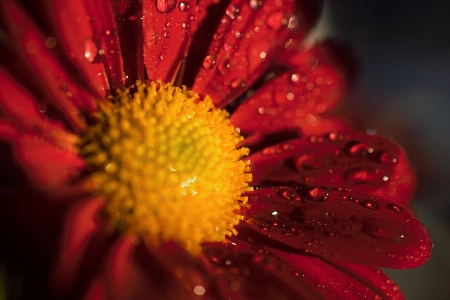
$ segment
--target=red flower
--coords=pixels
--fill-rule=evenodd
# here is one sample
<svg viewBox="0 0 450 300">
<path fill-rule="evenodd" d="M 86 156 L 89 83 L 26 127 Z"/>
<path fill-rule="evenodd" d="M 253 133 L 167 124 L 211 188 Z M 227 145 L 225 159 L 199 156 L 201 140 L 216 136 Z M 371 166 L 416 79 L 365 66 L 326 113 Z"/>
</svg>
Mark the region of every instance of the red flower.
<svg viewBox="0 0 450 300">
<path fill-rule="evenodd" d="M 0 86 L 0 137 L 12 143 L 18 161 L 28 173 L 23 184 L 27 191 L 4 187 L 2 194 L 2 238 L 14 241 L 5 255 L 25 260 L 24 296 L 44 295 L 48 298 L 121 299 L 316 299 L 404 298 L 397 286 L 377 268 L 410 268 L 422 265 L 430 255 L 431 243 L 425 230 L 407 206 L 414 186 L 414 176 L 401 149 L 392 142 L 379 136 L 353 132 L 341 119 L 326 114 L 339 102 L 348 89 L 352 75 L 345 49 L 331 40 L 303 50 L 299 44 L 320 13 L 320 1 L 162 1 L 46 1 L 36 4 L 8 0 L 1 3 L 2 20 Z M 210 177 L 197 187 L 239 191 L 231 200 L 231 211 L 209 205 L 222 195 L 210 194 L 189 209 L 166 201 L 174 195 L 169 181 L 158 182 L 159 178 L 171 178 L 169 173 L 159 174 L 158 163 L 170 161 L 172 143 L 142 165 L 139 155 L 150 153 L 156 144 L 148 140 L 164 141 L 185 136 L 176 161 L 197 155 L 197 149 L 182 157 L 192 144 L 203 143 L 216 127 L 224 129 L 217 136 L 231 136 L 234 142 L 228 150 L 223 150 L 228 141 L 210 142 L 193 164 L 186 163 L 183 168 L 212 164 L 224 167 L 205 171 Z M 194 97 L 191 92 L 167 92 L 173 88 L 163 82 L 186 85 L 203 97 L 209 94 L 214 105 L 232 111 L 231 122 L 245 139 L 241 141 L 220 110 L 193 98 L 191 111 L 164 123 L 169 114 L 162 108 L 180 93 L 185 98 Z M 193 192 L 189 200 L 197 199 L 196 176 L 179 183 L 182 193 Z M 246 170 L 244 160 L 234 159 L 226 170 L 224 159 L 247 154 L 238 143 L 250 149 Z M 131 103 L 144 106 L 167 95 L 169 101 L 139 112 Z M 209 115 L 188 125 L 175 125 L 203 112 Z M 123 88 L 143 79 L 155 88 Z M 182 131 L 205 120 L 213 122 L 199 131 Z M 224 242 L 213 236 L 216 231 L 227 235 Z M 142 138 L 129 147 L 130 136 Z M 147 198 L 161 200 L 152 205 L 145 202 Z M 121 161 L 110 161 L 117 154 Z M 171 171 L 182 172 L 169 164 Z"/>
</svg>

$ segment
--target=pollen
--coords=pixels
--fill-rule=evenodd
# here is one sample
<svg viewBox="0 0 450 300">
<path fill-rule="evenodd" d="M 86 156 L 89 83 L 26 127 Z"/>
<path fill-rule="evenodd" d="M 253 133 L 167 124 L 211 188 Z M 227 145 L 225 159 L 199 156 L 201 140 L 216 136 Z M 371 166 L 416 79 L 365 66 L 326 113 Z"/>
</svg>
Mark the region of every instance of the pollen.
<svg viewBox="0 0 450 300">
<path fill-rule="evenodd" d="M 234 227 L 243 219 L 239 208 L 246 205 L 247 199 L 242 193 L 253 190 L 249 185 L 252 177 L 248 171 L 248 162 L 242 159 L 249 154 L 249 149 L 236 147 L 243 139 L 230 123 L 228 112 L 215 108 L 207 95 L 203 100 L 193 91 L 160 82 L 145 83 L 138 81 L 134 86 L 118 90 L 117 95 L 101 105 L 96 115 L 97 120 L 81 139 L 78 148 L 90 168 L 90 181 L 95 191 L 105 199 L 104 212 L 113 228 L 128 233 L 140 235 L 146 243 L 157 245 L 166 241 L 175 241 L 192 253 L 198 253 L 202 242 L 224 242 L 226 237 L 237 233 Z"/>
</svg>

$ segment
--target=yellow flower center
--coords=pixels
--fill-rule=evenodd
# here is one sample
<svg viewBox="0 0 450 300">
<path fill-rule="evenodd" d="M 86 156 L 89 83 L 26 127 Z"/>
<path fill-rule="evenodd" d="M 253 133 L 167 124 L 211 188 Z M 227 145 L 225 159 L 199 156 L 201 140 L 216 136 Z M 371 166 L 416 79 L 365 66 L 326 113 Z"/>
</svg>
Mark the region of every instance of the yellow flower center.
<svg viewBox="0 0 450 300">
<path fill-rule="evenodd" d="M 247 198 L 241 194 L 252 189 L 248 184 L 251 180 L 251 175 L 245 171 L 248 164 L 240 159 L 250 151 L 246 148 L 237 149 L 236 146 L 242 139 L 230 123 L 226 111 L 214 108 L 211 99 L 207 96 L 201 102 L 197 93 L 159 82 L 152 82 L 148 85 L 138 81 L 135 86 L 118 91 L 118 95 L 108 103 L 102 103 L 97 114 L 98 122 L 90 127 L 79 144 L 79 151 L 86 160 L 92 171 L 91 179 L 93 186 L 101 192 L 105 199 L 105 210 L 114 227 L 132 233 L 141 235 L 146 242 L 156 245 L 163 241 L 174 240 L 193 253 L 198 252 L 203 241 L 224 241 L 225 237 L 236 233 L 234 226 L 243 218 L 240 214 L 240 206 L 245 205 Z"/>
</svg>

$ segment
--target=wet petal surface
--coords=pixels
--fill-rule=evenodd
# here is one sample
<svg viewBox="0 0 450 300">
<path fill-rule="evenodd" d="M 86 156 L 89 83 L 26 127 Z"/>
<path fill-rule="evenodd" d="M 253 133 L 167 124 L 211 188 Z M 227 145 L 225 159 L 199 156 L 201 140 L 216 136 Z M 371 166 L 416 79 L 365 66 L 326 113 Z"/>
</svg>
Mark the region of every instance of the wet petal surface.
<svg viewBox="0 0 450 300">
<path fill-rule="evenodd" d="M 399 147 L 389 140 L 376 136 L 360 133 L 344 134 L 333 132 L 332 133 L 301 139 L 292 140 L 266 148 L 261 151 L 250 156 L 254 183 L 258 185 L 264 185 L 264 181 L 273 182 L 295 182 L 335 188 L 348 188 L 382 198 L 399 205 L 406 205 L 410 199 L 414 186 L 415 178 L 404 153 Z"/>
<path fill-rule="evenodd" d="M 277 247 L 285 251 L 308 255 L 316 255 L 329 259 L 347 261 L 365 265 L 394 268 L 411 268 L 420 266 L 429 258 L 431 247 L 430 238 L 421 224 L 410 214 L 395 204 L 380 199 L 344 189 L 331 189 L 323 187 L 293 186 L 286 187 L 261 189 L 253 192 L 249 199 L 250 208 L 246 213 L 245 224 L 255 231 L 280 243 Z"/>
<path fill-rule="evenodd" d="M 315 127 L 320 125 L 320 114 L 327 112 L 338 103 L 346 92 L 346 87 L 341 73 L 328 59 L 328 55 L 324 55 L 320 45 L 306 51 L 290 51 L 284 59 L 293 67 L 266 84 L 258 90 L 242 104 L 238 108 L 231 118 L 232 122 L 243 132 L 251 133 L 256 131 L 267 132 L 272 132 L 290 128 Z"/>
<path fill-rule="evenodd" d="M 294 7 L 293 1 L 253 1 L 233 0 L 226 9 L 204 59 L 193 85 L 193 90 L 201 95 L 210 95 L 214 102 L 215 106 L 223 107 L 250 87 L 253 82 L 258 78 L 276 53 L 280 42 L 286 38 L 288 31 L 288 20 L 292 16 Z"/>
</svg>

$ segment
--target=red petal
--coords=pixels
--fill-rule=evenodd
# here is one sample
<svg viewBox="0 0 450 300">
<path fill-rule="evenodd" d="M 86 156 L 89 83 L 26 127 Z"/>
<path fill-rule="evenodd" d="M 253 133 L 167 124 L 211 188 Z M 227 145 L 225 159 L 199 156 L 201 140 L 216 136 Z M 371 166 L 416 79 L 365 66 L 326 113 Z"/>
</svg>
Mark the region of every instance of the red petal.
<svg viewBox="0 0 450 300">
<path fill-rule="evenodd" d="M 28 94 L 24 88 L 20 86 L 7 74 L 0 68 L 0 102 L 2 110 L 6 113 L 7 117 L 13 121 L 15 125 L 21 128 L 27 128 L 41 131 L 46 127 L 52 127 L 51 130 L 63 130 L 62 124 L 55 122 L 49 123 L 46 117 L 40 111 L 36 101 L 32 96 Z"/>
<path fill-rule="evenodd" d="M 96 219 L 96 214 L 104 203 L 102 200 L 94 198 L 88 200 L 73 208 L 68 217 L 65 227 L 59 254 L 54 267 L 51 281 L 54 287 L 55 293 L 60 294 L 72 290 L 75 285 L 75 279 L 82 260 L 85 254 L 86 248 L 90 240 L 98 230 L 98 223 Z"/>
<path fill-rule="evenodd" d="M 344 134 L 331 133 L 323 136 L 314 136 L 309 139 L 297 139 L 265 149 L 250 156 L 249 158 L 252 164 L 253 181 L 260 185 L 262 181 L 293 182 L 338 188 L 347 188 L 383 198 L 388 201 L 402 205 L 406 205 L 414 188 L 414 175 L 408 164 L 406 157 L 400 148 L 389 140 L 376 136 L 358 133 Z"/>
<path fill-rule="evenodd" d="M 135 258 L 137 263 L 144 268 L 147 274 L 152 274 L 152 282 L 159 287 L 162 297 L 154 297 L 160 299 L 196 299 L 198 292 L 196 294 L 196 287 L 202 287 L 207 290 L 201 299 L 217 299 L 214 288 L 195 257 L 188 253 L 181 247 L 173 242 L 167 242 L 161 245 L 155 245 L 148 247 L 143 247 L 137 248 Z"/>
<path fill-rule="evenodd" d="M 200 18 L 195 13 L 195 1 L 185 1 L 167 0 L 143 0 L 143 23 L 144 45 L 144 61 L 149 79 L 154 80 L 161 80 L 165 82 L 173 82 L 182 61 L 192 37 L 192 30 L 195 30 Z"/>
<path fill-rule="evenodd" d="M 341 100 L 346 91 L 342 76 L 339 72 L 330 62 L 327 55 L 322 54 L 321 45 L 306 51 L 299 51 L 291 53 L 285 60 L 293 68 L 267 83 L 245 102 L 241 104 L 231 118 L 232 123 L 243 132 L 273 132 L 288 128 L 309 127 L 319 126 L 321 120 L 318 115 L 330 110 Z"/>
<path fill-rule="evenodd" d="M 239 233 L 238 238 L 232 237 L 228 245 L 218 244 L 206 244 L 204 248 L 205 264 L 212 276 L 216 278 L 218 286 L 223 295 L 223 299 L 364 299 L 377 299 L 376 297 L 385 294 L 377 284 L 357 277 L 351 271 L 310 256 L 292 255 L 276 250 L 259 243 L 251 234 L 245 236 L 245 240 L 241 240 Z"/>
<path fill-rule="evenodd" d="M 50 95 L 49 100 L 60 109 L 75 128 L 82 129 L 87 127 L 80 113 L 79 109 L 86 110 L 93 110 L 94 106 L 93 99 L 75 83 L 69 77 L 45 44 L 45 40 L 34 25 L 22 11 L 20 8 L 10 1 L 6 1 L 3 6 L 3 17 L 7 20 L 8 30 L 13 40 L 17 42 L 17 47 L 25 59 L 32 67 Z"/>
<path fill-rule="evenodd" d="M 256 190 L 249 195 L 249 201 L 250 209 L 247 209 L 245 222 L 248 227 L 280 243 L 277 247 L 283 249 L 284 245 L 294 247 L 289 251 L 316 255 L 329 259 L 341 260 L 373 266 L 393 268 L 411 268 L 420 266 L 429 258 L 431 250 L 431 244 L 429 236 L 423 227 L 414 217 L 399 206 L 380 199 L 352 191 L 331 189 L 319 187 L 294 186 Z"/>
<path fill-rule="evenodd" d="M 87 293 L 81 298 L 84 300 L 106 300 L 106 290 L 104 282 L 100 279 L 95 278 L 97 279 L 92 280 L 89 287 Z"/>
<path fill-rule="evenodd" d="M 325 299 L 320 291 L 318 291 L 309 280 L 303 280 L 296 275 L 297 270 L 268 253 L 264 247 L 252 246 L 248 243 L 232 237 L 230 244 L 210 243 L 204 244 L 203 250 L 204 262 L 205 267 L 214 279 L 221 297 L 215 299 L 237 299 L 241 300 L 250 299 L 259 299 L 263 300 L 280 299 L 292 300 L 297 299 Z"/>
<path fill-rule="evenodd" d="M 289 38 L 285 44 L 286 49 L 291 48 L 300 44 L 306 35 L 318 21 L 321 15 L 324 2 L 323 0 L 302 0 L 300 1 L 296 1 L 295 6 L 295 13 L 289 20 Z"/>
<path fill-rule="evenodd" d="M 85 167 L 85 162 L 75 152 L 73 148 L 73 140 L 71 145 L 70 142 L 71 136 L 61 130 L 50 130 L 56 126 L 49 126 L 49 131 L 45 130 L 43 133 L 19 132 L 12 124 L 0 119 L 0 137 L 9 140 L 14 144 L 16 153 L 19 161 L 36 181 L 48 188 L 55 188 L 63 186 L 69 180 L 77 175 L 81 169 Z"/>
<path fill-rule="evenodd" d="M 338 117 L 332 117 L 326 116 L 328 117 L 317 117 L 315 123 L 311 126 L 305 126 L 301 128 L 301 132 L 306 136 L 317 135 L 321 135 L 332 132 L 346 133 L 350 133 L 352 131 L 351 128 L 345 121 Z"/>
<path fill-rule="evenodd" d="M 330 298 L 331 294 L 336 299 L 385 299 L 400 300 L 404 298 L 397 285 L 378 269 L 346 263 L 338 264 L 325 262 L 316 258 L 298 255 L 288 255 L 279 251 L 274 251 L 284 260 L 292 266 L 302 270 L 301 275 L 305 277 L 313 277 L 315 286 L 322 288 L 324 293 Z"/>
<path fill-rule="evenodd" d="M 136 246 L 142 242 L 141 237 L 135 236 L 136 237 L 125 236 L 110 248 L 110 252 L 107 256 L 107 266 L 101 271 L 101 275 L 104 279 L 106 284 L 108 299 L 126 300 L 143 299 L 165 299 L 169 300 L 187 299 L 186 291 L 180 288 L 179 283 L 176 279 L 167 274 L 168 270 L 147 251 L 144 245 Z"/>
<path fill-rule="evenodd" d="M 400 300 L 404 299 L 404 296 L 401 292 L 396 284 L 380 270 L 375 268 L 358 265 L 353 264 L 345 262 L 332 262 L 335 266 L 346 270 L 351 273 L 358 278 L 358 280 L 364 283 L 372 289 L 379 292 L 378 293 L 387 297 L 387 299 Z"/>
<path fill-rule="evenodd" d="M 288 21 L 293 12 L 293 1 L 264 1 L 261 7 L 257 1 L 232 0 L 226 10 L 226 14 L 221 21 L 208 50 L 202 66 L 199 71 L 194 83 L 193 90 L 202 95 L 210 95 L 215 105 L 221 107 L 225 105 L 237 97 L 250 87 L 253 82 L 259 77 L 272 59 L 279 47 L 283 43 L 288 31 Z"/>
<path fill-rule="evenodd" d="M 93 39 L 94 35 L 93 29 L 91 24 L 92 20 L 86 10 L 86 5 L 81 1 L 58 1 L 48 0 L 46 6 L 59 42 L 61 42 L 67 54 L 72 60 L 83 74 L 90 86 L 98 96 L 103 97 L 109 92 L 109 84 L 104 64 L 94 63 L 99 61 L 98 47 L 99 49 L 98 41 Z"/>
</svg>

